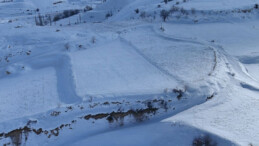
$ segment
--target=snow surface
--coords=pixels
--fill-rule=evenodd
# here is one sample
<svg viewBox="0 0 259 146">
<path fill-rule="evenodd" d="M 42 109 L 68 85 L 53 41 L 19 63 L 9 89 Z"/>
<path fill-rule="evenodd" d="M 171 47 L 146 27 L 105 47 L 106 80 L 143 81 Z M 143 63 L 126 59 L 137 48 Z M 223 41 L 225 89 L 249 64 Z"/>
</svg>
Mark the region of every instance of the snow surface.
<svg viewBox="0 0 259 146">
<path fill-rule="evenodd" d="M 76 88 L 78 95 L 82 97 L 87 95 L 109 95 L 114 96 L 136 94 L 146 94 L 163 92 L 164 89 L 168 87 L 172 87 L 176 86 L 176 81 L 159 70 L 147 61 L 133 49 L 131 47 L 127 47 L 127 44 L 120 42 L 115 41 L 108 44 L 80 52 L 76 52 L 71 55 L 72 57 L 73 70 L 76 84 Z"/>
<path fill-rule="evenodd" d="M 62 1 L 48 0 L 15 0 L 11 2 L 4 2 L 0 1 L 0 145 L 134 145 L 193 145 L 195 139 L 207 138 L 218 145 L 259 145 L 259 75 L 259 47 L 258 39 L 259 35 L 258 10 L 255 5 L 259 0 L 203 0 L 171 1 L 166 4 L 160 0 L 66 0 Z M 36 26 L 35 21 L 41 14 L 47 22 L 49 16 L 65 15 L 68 11 L 78 9 L 79 13 L 42 26 Z M 169 10 L 173 7 L 178 7 L 177 11 L 171 13 L 164 23 L 160 15 L 161 9 Z M 90 6 L 94 10 L 85 10 L 86 6 Z"/>
<path fill-rule="evenodd" d="M 57 84 L 55 71 L 52 67 L 36 71 L 32 71 L 26 74 L 16 77 L 1 79 L 0 86 L 1 86 L 0 95 L 1 99 L 0 108 L 0 115 L 1 117 L 0 122 L 11 119 L 18 118 L 26 116 L 30 116 L 57 107 L 59 102 L 56 84 Z"/>
<path fill-rule="evenodd" d="M 253 5 L 259 2 L 258 0 L 245 0 L 247 1 L 239 0 L 208 0 L 191 0 L 190 2 L 186 3 L 183 4 L 184 8 L 190 9 L 193 8 L 200 10 L 219 10 L 232 9 L 246 7 Z"/>
</svg>

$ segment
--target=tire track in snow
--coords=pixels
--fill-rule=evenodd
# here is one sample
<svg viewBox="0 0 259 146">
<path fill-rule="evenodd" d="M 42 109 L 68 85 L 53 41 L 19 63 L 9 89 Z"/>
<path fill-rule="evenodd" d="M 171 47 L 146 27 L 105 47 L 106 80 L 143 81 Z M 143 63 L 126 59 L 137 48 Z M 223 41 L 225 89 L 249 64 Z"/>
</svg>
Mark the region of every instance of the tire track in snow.
<svg viewBox="0 0 259 146">
<path fill-rule="evenodd" d="M 159 32 L 153 27 L 155 26 L 149 26 L 149 27 L 155 34 L 164 39 L 171 41 L 181 42 L 186 43 L 190 43 L 207 47 L 213 51 L 214 63 L 212 66 L 212 68 L 209 72 L 207 77 L 211 76 L 215 71 L 218 65 L 219 58 L 220 54 L 226 56 L 225 50 L 223 48 L 212 45 L 205 41 L 200 40 L 200 41 L 189 38 L 175 38 L 175 36 L 168 35 L 164 33 Z M 203 78 L 199 79 L 194 81 L 201 81 L 206 79 L 207 78 Z"/>
<path fill-rule="evenodd" d="M 186 38 L 174 38 L 174 36 L 172 36 L 162 33 L 158 32 L 153 25 L 140 25 L 138 28 L 148 29 L 150 33 L 151 32 L 152 32 L 159 37 L 160 37 L 165 40 L 176 42 L 187 43 L 199 45 L 207 47 L 213 51 L 214 63 L 212 64 L 212 68 L 209 72 L 208 70 L 208 77 L 216 70 L 218 58 L 218 53 L 219 53 L 216 48 L 211 46 L 209 43 L 191 39 Z M 137 46 L 136 46 L 126 39 L 119 35 L 120 40 L 132 47 L 135 51 L 139 54 L 150 63 L 157 68 L 162 72 L 167 75 L 173 78 L 179 82 L 180 83 L 185 83 L 185 81 L 180 79 L 180 77 L 176 76 L 162 68 L 156 63 L 150 59 L 140 51 L 139 50 Z M 205 79 L 203 76 L 203 78 L 195 80 L 192 82 L 205 80 L 206 76 Z M 133 27 L 129 27 L 128 29 L 132 28 Z"/>
<path fill-rule="evenodd" d="M 157 35 L 162 38 L 166 40 L 185 43 L 190 43 L 200 45 L 204 45 L 206 44 L 192 39 L 182 38 L 177 38 L 173 36 L 165 34 L 166 33 L 161 33 L 157 31 L 156 30 L 154 27 L 155 26 L 149 26 L 149 29 Z"/>
</svg>

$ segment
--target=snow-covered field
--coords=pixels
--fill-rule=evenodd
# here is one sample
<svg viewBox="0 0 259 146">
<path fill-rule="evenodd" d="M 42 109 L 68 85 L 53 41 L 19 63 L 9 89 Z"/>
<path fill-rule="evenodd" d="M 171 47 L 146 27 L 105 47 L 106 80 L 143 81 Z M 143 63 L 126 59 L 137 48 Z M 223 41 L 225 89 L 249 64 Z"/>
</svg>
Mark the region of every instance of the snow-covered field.
<svg viewBox="0 0 259 146">
<path fill-rule="evenodd" d="M 193 145 L 218 146 L 231 145 L 254 146 L 259 145 L 259 17 L 259 0 L 174 0 L 166 2 L 159 0 L 15 0 L 0 0 L 0 145 L 119 145 L 169 145 L 184 146 Z"/>
</svg>

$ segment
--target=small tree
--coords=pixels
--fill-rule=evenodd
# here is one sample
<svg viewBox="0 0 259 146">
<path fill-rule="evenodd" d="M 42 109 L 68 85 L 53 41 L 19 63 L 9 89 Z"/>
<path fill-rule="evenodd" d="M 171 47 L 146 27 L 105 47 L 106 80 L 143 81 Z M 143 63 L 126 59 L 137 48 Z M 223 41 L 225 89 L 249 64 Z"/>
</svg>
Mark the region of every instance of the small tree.
<svg viewBox="0 0 259 146">
<path fill-rule="evenodd" d="M 51 15 L 48 15 L 48 20 L 50 24 L 51 27 L 52 24 L 52 20 Z"/>
<path fill-rule="evenodd" d="M 165 23 L 166 20 L 169 16 L 170 12 L 165 10 L 162 10 L 160 13 L 160 15 Z"/>
<path fill-rule="evenodd" d="M 39 14 L 38 13 L 38 17 L 35 16 L 35 22 L 37 26 L 43 26 L 44 25 L 43 21 L 44 23 L 44 17 Z"/>
</svg>

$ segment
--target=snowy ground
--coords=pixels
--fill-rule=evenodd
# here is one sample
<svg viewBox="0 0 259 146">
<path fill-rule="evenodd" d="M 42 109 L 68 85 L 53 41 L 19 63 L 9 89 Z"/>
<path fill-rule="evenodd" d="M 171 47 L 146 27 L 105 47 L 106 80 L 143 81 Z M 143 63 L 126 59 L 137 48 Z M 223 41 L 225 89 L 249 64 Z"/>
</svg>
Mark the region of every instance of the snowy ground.
<svg viewBox="0 0 259 146">
<path fill-rule="evenodd" d="M 156 0 L 105 0 L 69 0 L 61 1 L 47 0 L 43 1 L 31 0 L 15 0 L 11 2 L 0 1 L 0 131 L 0 145 L 177 145 L 181 146 L 202 144 L 209 145 L 259 145 L 259 98 L 259 29 L 257 0 L 215 0 L 207 1 L 203 0 L 171 1 L 166 4 L 162 1 Z M 164 23 L 159 12 L 164 9 L 171 12 Z M 44 26 L 37 26 L 35 22 L 40 22 L 40 17 L 45 21 Z M 50 23 L 49 19 L 58 19 Z"/>
</svg>

